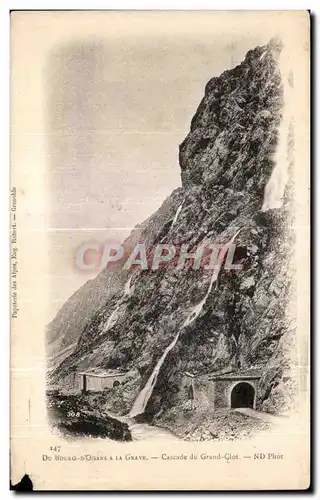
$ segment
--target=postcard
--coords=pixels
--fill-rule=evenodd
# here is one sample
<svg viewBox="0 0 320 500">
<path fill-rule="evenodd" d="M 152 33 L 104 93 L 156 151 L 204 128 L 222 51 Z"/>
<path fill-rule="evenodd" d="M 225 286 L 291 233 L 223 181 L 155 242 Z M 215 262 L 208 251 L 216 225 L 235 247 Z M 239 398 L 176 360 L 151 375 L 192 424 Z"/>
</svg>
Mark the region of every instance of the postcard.
<svg viewBox="0 0 320 500">
<path fill-rule="evenodd" d="M 11 184 L 10 188 L 11 362 L 11 484 L 23 482 L 36 491 L 243 490 L 306 490 L 310 484 L 310 282 L 310 17 L 308 11 L 15 11 L 11 13 Z"/>
</svg>

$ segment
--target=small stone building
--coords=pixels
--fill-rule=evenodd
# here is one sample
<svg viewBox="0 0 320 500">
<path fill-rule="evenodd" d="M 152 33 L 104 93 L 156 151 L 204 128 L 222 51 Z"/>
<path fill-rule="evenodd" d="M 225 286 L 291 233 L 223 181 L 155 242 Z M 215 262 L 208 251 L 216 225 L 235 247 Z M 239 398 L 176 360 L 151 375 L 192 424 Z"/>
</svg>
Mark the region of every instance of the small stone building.
<svg viewBox="0 0 320 500">
<path fill-rule="evenodd" d="M 236 372 L 222 373 L 209 376 L 210 383 L 209 386 L 209 399 L 215 408 L 241 408 L 246 407 L 255 409 L 256 405 L 256 399 L 257 385 L 262 374 L 260 370 L 252 368 L 247 370 L 240 370 Z"/>
<path fill-rule="evenodd" d="M 79 375 L 80 388 L 81 392 L 97 392 L 102 391 L 107 388 L 114 388 L 120 385 L 124 381 L 125 381 L 128 373 L 121 373 L 117 371 L 89 371 L 87 372 L 81 372 L 77 375 Z"/>
</svg>

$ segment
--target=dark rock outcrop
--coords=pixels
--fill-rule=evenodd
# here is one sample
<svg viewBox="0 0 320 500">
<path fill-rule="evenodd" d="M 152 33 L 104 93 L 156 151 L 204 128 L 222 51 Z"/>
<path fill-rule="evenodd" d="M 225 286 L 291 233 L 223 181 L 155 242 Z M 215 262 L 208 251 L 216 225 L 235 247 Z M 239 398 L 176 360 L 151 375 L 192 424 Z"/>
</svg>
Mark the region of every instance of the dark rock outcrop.
<svg viewBox="0 0 320 500">
<path fill-rule="evenodd" d="M 121 441 L 131 441 L 131 434 L 128 425 L 108 415 L 100 409 L 98 400 L 94 405 L 86 395 L 63 395 L 58 392 L 53 392 L 47 396 L 49 417 L 52 425 L 68 436 L 108 437 L 109 439 Z"/>
</svg>

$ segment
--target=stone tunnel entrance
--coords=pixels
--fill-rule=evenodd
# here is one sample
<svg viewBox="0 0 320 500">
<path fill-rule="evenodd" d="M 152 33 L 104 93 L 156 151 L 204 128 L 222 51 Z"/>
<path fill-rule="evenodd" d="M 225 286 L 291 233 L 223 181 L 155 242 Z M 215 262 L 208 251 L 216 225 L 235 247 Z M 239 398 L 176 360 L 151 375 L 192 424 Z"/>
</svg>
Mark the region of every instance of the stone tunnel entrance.
<svg viewBox="0 0 320 500">
<path fill-rule="evenodd" d="M 246 382 L 240 382 L 233 387 L 231 394 L 231 408 L 253 408 L 254 402 L 255 391 L 252 385 Z"/>
<path fill-rule="evenodd" d="M 208 398 L 213 404 L 214 408 L 251 408 L 255 409 L 256 403 L 256 392 L 258 387 L 258 383 L 261 377 L 261 372 L 260 368 L 251 367 L 247 369 L 237 369 L 234 371 L 227 371 L 216 373 L 209 377 L 210 384 L 208 390 Z"/>
</svg>

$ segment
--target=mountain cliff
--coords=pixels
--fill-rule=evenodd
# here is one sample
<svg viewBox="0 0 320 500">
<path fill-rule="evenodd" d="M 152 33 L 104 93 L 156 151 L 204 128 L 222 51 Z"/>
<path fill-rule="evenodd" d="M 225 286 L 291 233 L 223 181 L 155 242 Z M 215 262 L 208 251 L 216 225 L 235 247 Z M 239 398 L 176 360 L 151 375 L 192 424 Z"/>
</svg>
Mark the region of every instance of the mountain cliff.
<svg viewBox="0 0 320 500">
<path fill-rule="evenodd" d="M 70 353 L 77 343 L 85 327 L 91 320 L 96 311 L 105 304 L 108 298 L 123 287 L 128 277 L 128 271 L 123 270 L 120 263 L 115 262 L 112 267 L 103 270 L 93 279 L 89 280 L 67 300 L 58 312 L 56 316 L 47 327 L 47 353 L 49 361 L 49 366 L 51 369 L 58 366 Z M 127 239 L 123 242 L 123 247 L 126 253 L 130 252 L 138 242 L 143 241 L 150 246 L 154 243 L 159 231 L 165 222 L 170 213 L 177 208 L 180 200 L 180 188 L 177 188 L 167 200 L 165 200 L 159 210 L 140 225 L 136 226 Z"/>
<path fill-rule="evenodd" d="M 262 210 L 266 186 L 274 170 L 283 105 L 283 84 L 278 62 L 282 46 L 274 39 L 265 46 L 250 50 L 241 64 L 211 79 L 206 85 L 204 96 L 192 120 L 189 133 L 179 148 L 182 187 L 174 192 L 156 214 L 143 224 L 135 241 L 147 241 L 149 246 L 158 243 L 175 245 L 179 249 L 184 243 L 191 250 L 208 243 L 227 244 L 233 237 L 236 248 L 233 262 L 241 265 L 241 270 L 233 271 L 222 267 L 216 279 L 212 281 L 212 271 L 186 265 L 184 269 L 178 269 L 174 261 L 156 270 L 144 269 L 137 265 L 126 271 L 118 269 L 111 277 L 106 270 L 90 283 L 91 295 L 98 286 L 100 299 L 79 301 L 77 295 L 50 325 L 51 337 L 57 342 L 60 330 L 64 335 L 59 347 L 73 344 L 71 350 L 53 366 L 49 383 L 64 390 L 72 389 L 75 373 L 88 369 L 119 369 L 130 374 L 120 389 L 112 390 L 106 395 L 105 408 L 125 415 L 131 410 L 141 390 L 148 384 L 151 390 L 144 402 L 144 412 L 152 421 L 165 422 L 171 411 L 182 403 L 184 396 L 182 380 L 186 371 L 204 383 L 207 375 L 222 371 L 259 368 L 263 373 L 258 385 L 257 408 L 276 413 L 289 408 L 296 387 L 290 372 L 292 347 L 294 340 L 294 319 L 291 315 L 289 304 L 294 292 L 290 270 L 294 236 L 292 231 L 291 204 L 292 185 L 288 182 L 281 207 Z"/>
</svg>

